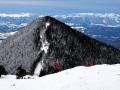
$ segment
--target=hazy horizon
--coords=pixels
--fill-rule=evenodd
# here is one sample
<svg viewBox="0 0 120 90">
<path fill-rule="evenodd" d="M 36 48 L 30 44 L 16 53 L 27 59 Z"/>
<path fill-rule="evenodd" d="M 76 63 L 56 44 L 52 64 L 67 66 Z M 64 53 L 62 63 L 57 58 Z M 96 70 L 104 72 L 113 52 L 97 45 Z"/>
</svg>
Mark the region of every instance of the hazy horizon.
<svg viewBox="0 0 120 90">
<path fill-rule="evenodd" d="M 5 1 L 1 0 L 0 0 L 0 13 L 11 13 L 28 12 L 32 13 L 49 14 L 57 14 L 55 13 L 60 14 L 69 13 L 84 12 L 82 13 L 86 12 L 101 13 L 119 13 L 120 11 L 120 1 L 118 0 L 106 0 L 102 1 L 98 0 L 89 0 L 85 1 L 81 0 L 23 0 L 19 1 L 15 0 L 8 0 L 10 1 L 4 0 Z"/>
</svg>

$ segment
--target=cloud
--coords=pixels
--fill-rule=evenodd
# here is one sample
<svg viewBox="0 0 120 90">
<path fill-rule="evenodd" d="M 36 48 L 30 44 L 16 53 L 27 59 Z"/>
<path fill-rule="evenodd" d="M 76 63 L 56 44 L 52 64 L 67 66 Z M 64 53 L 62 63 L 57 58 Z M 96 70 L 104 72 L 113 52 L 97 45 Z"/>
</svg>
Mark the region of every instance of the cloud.
<svg viewBox="0 0 120 90">
<path fill-rule="evenodd" d="M 0 5 L 4 5 L 2 4 L 7 5 L 30 5 L 45 6 L 50 6 L 59 7 L 74 8 L 94 8 L 92 7 L 97 8 L 104 8 L 109 7 L 107 8 L 111 7 L 115 8 L 115 7 L 119 6 L 120 2 L 120 0 L 18 0 L 20 1 L 16 0 L 0 0 Z"/>
<path fill-rule="evenodd" d="M 43 4 L 47 1 L 39 0 L 41 1 L 36 0 L 32 1 L 34 0 L 18 0 L 20 1 L 14 0 L 8 0 L 10 1 L 4 0 L 0 0 L 0 4 L 11 4 L 24 5 L 34 5 L 42 3 Z"/>
</svg>

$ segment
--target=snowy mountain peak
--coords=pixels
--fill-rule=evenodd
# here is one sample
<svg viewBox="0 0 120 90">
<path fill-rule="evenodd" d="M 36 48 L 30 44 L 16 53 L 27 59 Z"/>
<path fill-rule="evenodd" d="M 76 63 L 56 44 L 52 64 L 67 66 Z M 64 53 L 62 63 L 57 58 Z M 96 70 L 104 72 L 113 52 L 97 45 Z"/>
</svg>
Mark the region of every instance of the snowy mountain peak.
<svg viewBox="0 0 120 90">
<path fill-rule="evenodd" d="M 120 51 L 117 49 L 113 47 L 106 44 L 100 42 L 85 35 L 84 34 L 73 29 L 67 25 L 49 16 L 45 16 L 37 19 L 33 21 L 33 22 L 22 28 L 16 33 L 12 36 L 9 37 L 1 43 L 0 48 L 0 64 L 4 66 L 9 74 L 16 74 L 17 70 L 17 68 L 21 66 L 24 69 L 29 73 L 27 74 L 33 74 L 42 76 L 44 75 L 53 73 L 61 71 L 66 69 L 71 68 L 78 66 L 90 66 L 98 64 L 115 64 L 120 63 Z"/>
</svg>

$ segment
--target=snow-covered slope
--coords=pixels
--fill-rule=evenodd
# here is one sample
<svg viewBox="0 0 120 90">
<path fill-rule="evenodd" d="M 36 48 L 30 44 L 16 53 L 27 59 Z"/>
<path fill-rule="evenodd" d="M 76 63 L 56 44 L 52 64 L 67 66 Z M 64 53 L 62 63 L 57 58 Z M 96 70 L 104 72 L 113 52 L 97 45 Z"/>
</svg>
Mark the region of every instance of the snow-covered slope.
<svg viewBox="0 0 120 90">
<path fill-rule="evenodd" d="M 17 31 L 13 32 L 5 32 L 7 33 L 3 32 L 5 33 L 1 32 L 0 33 L 0 43 L 3 42 L 1 41 L 5 39 L 9 36 L 14 35 Z"/>
<path fill-rule="evenodd" d="M 2 78 L 0 78 L 0 90 L 120 90 L 120 66 L 119 64 L 117 65 L 99 65 L 91 67 L 76 67 L 72 69 L 67 70 L 54 74 L 49 75 L 42 77 L 37 77 L 33 76 L 32 79 L 18 79 L 20 80 L 15 79 L 15 76 L 9 76 L 11 75 L 6 76 L 2 76 Z"/>
<path fill-rule="evenodd" d="M 0 39 L 4 39 L 9 36 L 14 34 L 18 31 L 14 32 L 6 33 L 0 33 Z"/>
</svg>

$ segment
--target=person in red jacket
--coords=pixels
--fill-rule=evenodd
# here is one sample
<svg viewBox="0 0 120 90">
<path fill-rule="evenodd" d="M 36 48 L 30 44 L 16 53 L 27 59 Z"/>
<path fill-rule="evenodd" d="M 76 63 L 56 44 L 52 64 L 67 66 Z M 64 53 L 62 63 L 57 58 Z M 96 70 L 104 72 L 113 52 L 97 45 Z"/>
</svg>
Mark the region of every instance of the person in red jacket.
<svg viewBox="0 0 120 90">
<path fill-rule="evenodd" d="M 60 71 L 60 64 L 57 60 L 55 63 L 55 71 L 58 72 Z"/>
<path fill-rule="evenodd" d="M 95 61 L 91 61 L 88 65 L 90 67 L 95 65 Z"/>
</svg>

